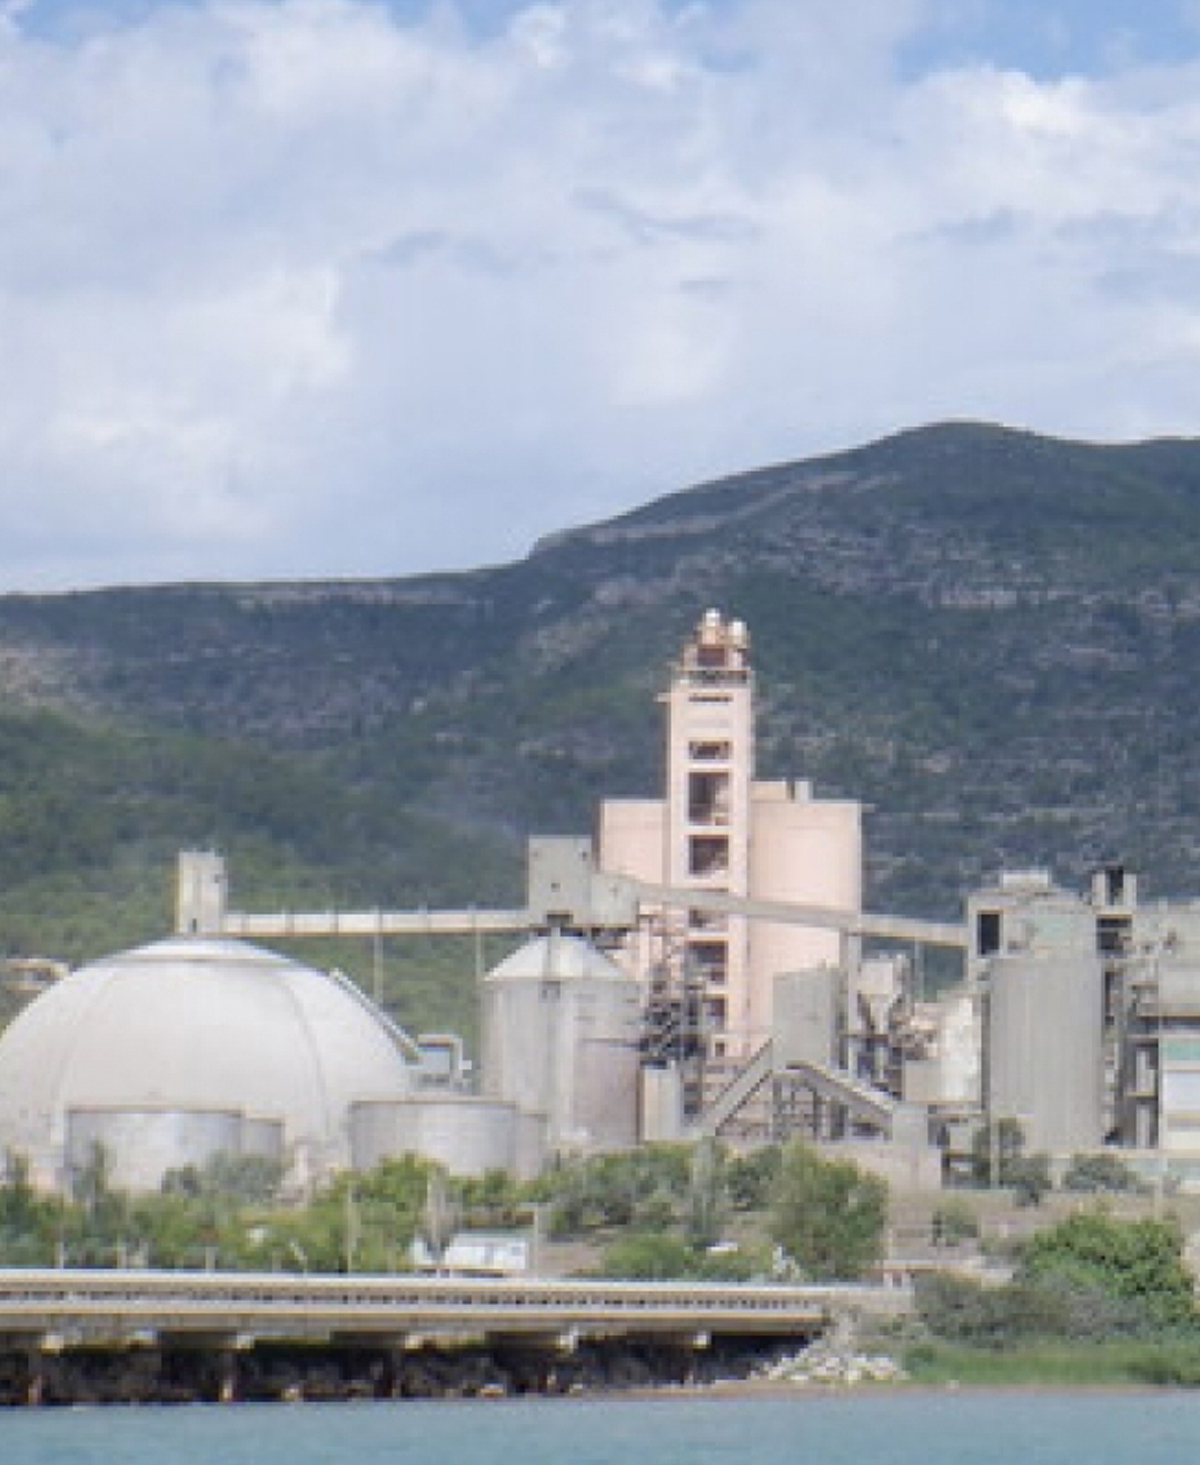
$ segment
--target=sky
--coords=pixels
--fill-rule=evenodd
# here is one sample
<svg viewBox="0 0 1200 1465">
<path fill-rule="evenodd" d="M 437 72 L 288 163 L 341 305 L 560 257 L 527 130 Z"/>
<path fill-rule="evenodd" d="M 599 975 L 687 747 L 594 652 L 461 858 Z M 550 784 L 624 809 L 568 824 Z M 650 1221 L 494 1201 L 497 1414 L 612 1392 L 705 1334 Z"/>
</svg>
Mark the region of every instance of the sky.
<svg viewBox="0 0 1200 1465">
<path fill-rule="evenodd" d="M 930 420 L 977 418 L 1102 441 L 1200 433 L 1200 0 L 359 0 L 0 0 L 0 592 L 170 581 L 409 575 L 505 562 L 526 554 L 541 535 L 613 515 L 705 478 L 852 446 Z"/>
</svg>

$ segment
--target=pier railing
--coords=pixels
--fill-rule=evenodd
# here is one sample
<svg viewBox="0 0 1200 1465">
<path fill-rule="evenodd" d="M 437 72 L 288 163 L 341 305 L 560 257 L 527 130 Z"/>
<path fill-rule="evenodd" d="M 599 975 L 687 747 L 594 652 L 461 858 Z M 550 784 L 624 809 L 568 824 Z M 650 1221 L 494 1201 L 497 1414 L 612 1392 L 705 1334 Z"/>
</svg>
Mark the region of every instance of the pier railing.
<svg viewBox="0 0 1200 1465">
<path fill-rule="evenodd" d="M 581 1280 L 462 1278 L 397 1275 L 334 1275 L 127 1270 L 0 1269 L 0 1334 L 30 1338 L 141 1340 L 160 1335 L 232 1335 L 242 1339 L 356 1335 L 404 1339 L 416 1336 L 677 1336 L 681 1334 L 811 1336 L 842 1312 L 897 1311 L 905 1304 L 901 1288 L 880 1286 L 614 1282 Z"/>
</svg>

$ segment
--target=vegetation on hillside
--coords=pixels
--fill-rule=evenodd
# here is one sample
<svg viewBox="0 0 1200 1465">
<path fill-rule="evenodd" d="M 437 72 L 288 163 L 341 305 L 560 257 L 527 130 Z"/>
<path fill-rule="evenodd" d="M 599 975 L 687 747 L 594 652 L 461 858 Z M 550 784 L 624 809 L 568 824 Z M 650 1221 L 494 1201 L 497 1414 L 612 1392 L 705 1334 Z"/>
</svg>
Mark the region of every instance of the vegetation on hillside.
<svg viewBox="0 0 1200 1465">
<path fill-rule="evenodd" d="M 166 935 L 172 927 L 175 859 L 180 848 L 218 848 L 230 859 L 233 903 L 241 909 L 323 909 L 519 903 L 519 878 L 504 842 L 460 833 L 430 816 L 382 807 L 369 792 L 348 786 L 299 754 L 188 733 L 144 730 L 52 712 L 0 712 L 0 952 L 8 956 L 48 956 L 73 963 Z M 365 942 L 304 942 L 290 948 L 298 960 L 345 969 L 368 991 L 377 989 L 400 1022 L 425 1029 L 451 1028 L 473 1037 L 476 1024 L 473 943 L 425 940 L 385 941 L 378 954 Z"/>
<path fill-rule="evenodd" d="M 1182 441 L 1098 448 L 963 422 L 924 429 L 820 460 L 775 467 L 669 496 L 613 522 L 557 537 L 519 563 L 467 574 L 345 584 L 167 587 L 0 599 L 0 949 L 79 959 L 165 929 L 171 858 L 181 844 L 218 845 L 230 858 L 235 900 L 241 905 L 509 903 L 519 897 L 524 834 L 588 831 L 599 797 L 656 793 L 662 765 L 658 693 L 681 642 L 707 604 L 748 621 L 760 693 L 759 764 L 763 775 L 810 777 L 818 791 L 867 803 L 868 903 L 876 909 L 953 916 L 965 890 L 1005 865 L 1046 865 L 1075 885 L 1099 859 L 1119 854 L 1156 895 L 1193 895 L 1200 887 L 1200 767 L 1190 753 L 1200 698 L 1200 444 Z M 461 1020 L 473 1009 L 472 964 L 447 959 L 414 1002 L 418 966 L 389 959 L 385 993 L 416 1026 Z M 372 953 L 359 951 L 344 961 L 370 985 Z"/>
</svg>

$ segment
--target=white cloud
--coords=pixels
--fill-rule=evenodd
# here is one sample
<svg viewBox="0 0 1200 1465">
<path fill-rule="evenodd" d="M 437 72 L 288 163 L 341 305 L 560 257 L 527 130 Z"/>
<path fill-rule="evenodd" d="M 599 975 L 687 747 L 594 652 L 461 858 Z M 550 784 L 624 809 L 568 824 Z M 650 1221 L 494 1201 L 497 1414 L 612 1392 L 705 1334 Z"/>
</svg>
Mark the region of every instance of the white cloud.
<svg viewBox="0 0 1200 1465">
<path fill-rule="evenodd" d="M 537 66 L 548 69 L 560 66 L 567 60 L 567 44 L 568 24 L 566 12 L 560 5 L 534 4 L 517 16 L 511 27 L 511 35 L 518 46 L 524 47 Z"/>
<path fill-rule="evenodd" d="M 940 415 L 987 415 L 1076 434 L 1193 430 L 1200 413 L 1200 70 L 1183 62 L 1046 81 L 980 64 L 905 73 L 896 58 L 926 13 L 916 0 L 735 0 L 680 9 L 655 0 L 568 0 L 530 5 L 493 35 L 472 35 L 446 4 L 425 23 L 404 22 L 367 0 L 214 0 L 117 25 L 96 18 L 74 38 L 39 39 L 12 6 L 0 16 L 0 585 L 194 575 L 388 573 L 509 558 L 545 530 L 607 513 L 694 477 L 835 446 Z"/>
</svg>

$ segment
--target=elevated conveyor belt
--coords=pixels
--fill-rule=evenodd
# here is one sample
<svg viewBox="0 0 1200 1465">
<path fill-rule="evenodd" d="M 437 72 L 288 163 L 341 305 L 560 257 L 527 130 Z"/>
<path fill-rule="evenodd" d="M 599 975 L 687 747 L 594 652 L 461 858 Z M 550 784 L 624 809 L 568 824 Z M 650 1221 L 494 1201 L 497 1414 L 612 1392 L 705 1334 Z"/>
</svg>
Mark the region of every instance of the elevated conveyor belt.
<svg viewBox="0 0 1200 1465">
<path fill-rule="evenodd" d="M 967 929 L 963 924 L 938 922 L 891 915 L 872 914 L 790 902 L 759 900 L 718 891 L 634 882 L 639 901 L 645 905 L 658 905 L 721 914 L 739 915 L 749 919 L 835 930 L 851 935 L 893 940 L 965 950 L 968 945 Z"/>
</svg>

